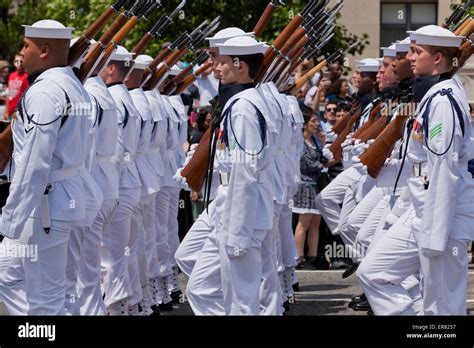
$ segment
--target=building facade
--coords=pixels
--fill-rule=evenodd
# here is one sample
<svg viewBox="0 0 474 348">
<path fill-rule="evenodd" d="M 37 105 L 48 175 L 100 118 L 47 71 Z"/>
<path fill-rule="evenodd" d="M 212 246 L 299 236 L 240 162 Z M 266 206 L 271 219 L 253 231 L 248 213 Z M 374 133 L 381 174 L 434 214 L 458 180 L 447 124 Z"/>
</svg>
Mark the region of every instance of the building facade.
<svg viewBox="0 0 474 348">
<path fill-rule="evenodd" d="M 443 24 L 446 18 L 450 16 L 452 12 L 451 7 L 452 3 L 460 3 L 460 0 L 344 0 L 344 7 L 341 12 L 339 23 L 345 25 L 350 32 L 360 36 L 366 32 L 369 36 L 370 43 L 365 49 L 363 53 L 363 57 L 381 57 L 381 52 L 380 47 L 388 46 L 394 41 L 406 38 L 406 30 L 415 30 L 423 26 L 431 24 Z M 469 103 L 474 104 L 474 61 L 471 59 L 461 71 L 461 77 L 468 93 Z M 350 56 L 349 60 L 352 67 L 354 64 L 354 60 L 362 58 L 361 56 Z M 335 0 L 330 1 L 335 4 Z"/>
</svg>

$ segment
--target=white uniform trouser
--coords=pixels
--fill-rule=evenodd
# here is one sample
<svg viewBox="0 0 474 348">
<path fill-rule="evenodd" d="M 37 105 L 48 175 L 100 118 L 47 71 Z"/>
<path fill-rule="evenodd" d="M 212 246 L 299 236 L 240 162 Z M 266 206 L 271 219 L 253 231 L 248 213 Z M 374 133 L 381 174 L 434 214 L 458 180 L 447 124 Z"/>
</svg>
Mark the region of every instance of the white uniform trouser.
<svg viewBox="0 0 474 348">
<path fill-rule="evenodd" d="M 356 236 L 355 241 L 355 250 L 359 252 L 351 254 L 354 262 L 359 263 L 366 253 L 376 229 L 388 203 L 385 199 L 383 189 L 375 187 L 363 199 L 355 208 L 349 216 L 347 226 L 347 234 L 349 235 Z"/>
<path fill-rule="evenodd" d="M 221 263 L 218 244 L 216 237 L 216 232 L 214 229 L 208 236 L 199 254 L 186 287 L 186 295 L 189 303 L 195 315 L 226 315 L 223 304 L 223 298 L 221 274 Z"/>
<path fill-rule="evenodd" d="M 177 263 L 182 272 L 189 278 L 197 261 L 199 254 L 202 250 L 208 236 L 214 228 L 213 218 L 214 216 L 214 204 L 210 204 L 208 208 L 203 211 L 194 223 L 179 246 L 176 252 L 175 257 Z"/>
<path fill-rule="evenodd" d="M 64 302 L 66 289 L 65 279 L 67 258 L 68 242 L 71 230 L 77 222 L 71 222 L 51 220 L 51 231 L 46 235 L 40 219 L 31 217 L 27 220 L 23 231 L 18 241 L 13 241 L 5 238 L 2 244 L 15 248 L 15 245 L 36 249 L 34 253 L 36 257 L 14 257 L 7 261 L 8 265 L 2 269 L 0 288 L 0 295 L 10 315 L 64 315 Z"/>
<path fill-rule="evenodd" d="M 83 239 L 87 228 L 83 226 L 78 226 L 73 228 L 70 234 L 70 238 L 68 244 L 68 252 L 66 270 L 66 286 L 65 309 L 67 315 L 78 315 L 80 314 L 78 298 L 79 298 L 78 285 L 78 275 L 79 261 L 81 256 Z"/>
<path fill-rule="evenodd" d="M 340 204 L 342 204 L 346 195 L 346 190 L 352 186 L 355 186 L 360 178 L 360 175 L 355 168 L 348 168 L 340 174 L 325 188 L 320 193 L 316 198 L 316 205 L 329 228 L 334 235 L 339 233 L 339 223 L 341 215 L 341 209 Z"/>
<path fill-rule="evenodd" d="M 155 205 L 156 223 L 156 245 L 158 264 L 158 277 L 166 277 L 172 274 L 172 267 L 170 263 L 171 256 L 170 255 L 170 250 L 168 238 L 168 223 L 170 204 L 170 198 L 171 192 L 167 189 L 162 189 L 157 193 Z"/>
<path fill-rule="evenodd" d="M 155 208 L 157 192 L 149 196 L 149 201 L 145 207 L 143 218 L 144 227 L 146 232 L 145 245 L 145 252 L 149 275 L 149 279 L 153 279 L 159 277 L 159 270 L 158 257 L 156 245 L 157 230 L 156 229 L 156 219 Z"/>
<path fill-rule="evenodd" d="M 222 286 L 225 311 L 227 315 L 260 315 L 260 291 L 262 278 L 264 274 L 271 274 L 271 268 L 276 267 L 274 263 L 268 261 L 273 259 L 271 255 L 267 255 L 273 249 L 273 237 L 271 231 L 267 230 L 254 230 L 247 253 L 241 256 L 229 258 L 225 246 L 225 235 L 217 237 L 223 241 L 219 243 L 219 250 L 221 261 L 221 266 Z M 263 266 L 263 262 L 268 262 L 271 266 L 267 265 L 270 269 L 265 270 Z M 277 301 L 281 298 L 281 294 L 277 294 L 278 298 L 274 299 Z M 276 270 L 273 268 L 273 273 L 277 275 Z M 276 281 L 278 285 L 278 277 Z"/>
<path fill-rule="evenodd" d="M 179 209 L 179 202 L 180 188 L 166 188 L 170 193 L 168 225 L 168 241 L 170 249 L 170 261 L 171 267 L 178 267 L 175 259 L 175 254 L 180 244 L 179 239 L 178 213 Z"/>
<path fill-rule="evenodd" d="M 442 255 L 431 257 L 427 257 L 419 253 L 421 264 L 423 288 L 423 309 L 424 315 L 467 315 L 467 310 L 466 305 L 468 282 L 468 267 L 467 242 L 449 239 L 447 243 L 446 251 Z"/>
<path fill-rule="evenodd" d="M 115 199 L 104 200 L 100 210 L 94 222 L 84 235 L 82 245 L 82 252 L 79 261 L 79 270 L 78 281 L 80 289 L 78 301 L 81 315 L 105 315 L 106 309 L 102 296 L 101 285 L 101 248 L 102 236 L 104 229 L 110 221 L 119 201 Z"/>
<path fill-rule="evenodd" d="M 133 211 L 137 205 L 140 199 L 140 188 L 126 189 L 121 187 L 120 191 L 119 202 L 116 208 L 109 224 L 105 227 L 103 235 L 102 260 L 102 264 L 105 296 L 104 301 L 107 307 L 132 295 L 132 289 L 128 272 L 128 263 L 127 259 L 129 254 L 128 245 L 130 238 L 131 219 Z"/>
<path fill-rule="evenodd" d="M 410 276 L 419 274 L 420 268 L 420 262 L 417 244 L 412 231 L 412 220 L 416 219 L 414 211 L 410 209 L 404 213 L 394 225 L 387 231 L 381 233 L 371 245 L 366 256 L 362 261 L 357 271 L 358 278 L 371 307 L 376 315 L 413 315 L 417 314 L 415 309 L 417 297 L 402 284 Z"/>
<path fill-rule="evenodd" d="M 140 268 L 147 267 L 146 261 L 141 265 L 139 265 L 139 258 L 138 254 L 141 253 L 143 257 L 140 261 L 144 261 L 145 255 L 145 249 L 140 250 L 140 245 L 144 248 L 144 241 L 146 230 L 145 232 L 143 221 L 144 208 L 147 197 L 141 197 L 132 214 L 131 221 L 130 239 L 128 245 L 129 254 L 127 258 L 129 277 L 133 293 L 128 300 L 129 305 L 132 306 L 138 304 L 143 298 L 142 285 L 140 276 L 144 274 L 148 274 L 148 271 Z"/>
<path fill-rule="evenodd" d="M 284 204 L 281 210 L 278 222 L 278 227 L 280 236 L 281 250 L 281 258 L 282 264 L 285 268 L 294 267 L 296 266 L 296 260 L 298 256 L 292 227 L 292 212 L 288 204 Z"/>
</svg>

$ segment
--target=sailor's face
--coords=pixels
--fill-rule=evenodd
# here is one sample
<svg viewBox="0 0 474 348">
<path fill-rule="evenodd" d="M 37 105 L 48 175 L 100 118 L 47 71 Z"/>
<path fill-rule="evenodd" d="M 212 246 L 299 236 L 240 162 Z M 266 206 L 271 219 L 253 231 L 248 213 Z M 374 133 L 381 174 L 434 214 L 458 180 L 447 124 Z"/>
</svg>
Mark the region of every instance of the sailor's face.
<svg viewBox="0 0 474 348">
<path fill-rule="evenodd" d="M 384 89 L 389 88 L 395 85 L 397 81 L 396 80 L 395 74 L 393 68 L 393 64 L 395 61 L 395 59 L 387 57 L 384 57 L 383 63 L 382 64 L 384 71 L 384 73 L 382 77 L 379 85 L 379 89 Z"/>
<path fill-rule="evenodd" d="M 240 64 L 238 61 L 234 61 L 231 56 L 219 56 L 219 62 L 216 69 L 216 73 L 220 76 L 221 82 L 224 85 L 232 84 L 238 82 L 238 71 Z"/>
<path fill-rule="evenodd" d="M 208 51 L 209 58 L 213 66 L 212 67 L 215 77 L 219 79 L 217 72 L 216 74 L 216 69 L 219 62 L 219 53 L 218 48 L 209 48 Z"/>
<path fill-rule="evenodd" d="M 433 55 L 423 47 L 414 43 L 412 43 L 410 47 L 409 57 L 410 65 L 413 72 L 416 77 L 431 76 L 436 66 L 435 63 L 435 56 Z"/>
<path fill-rule="evenodd" d="M 25 71 L 29 74 L 33 73 L 38 70 L 38 63 L 40 60 L 43 51 L 39 47 L 37 42 L 29 38 L 24 37 L 24 44 L 23 48 L 20 53 L 23 58 L 23 63 Z"/>
</svg>

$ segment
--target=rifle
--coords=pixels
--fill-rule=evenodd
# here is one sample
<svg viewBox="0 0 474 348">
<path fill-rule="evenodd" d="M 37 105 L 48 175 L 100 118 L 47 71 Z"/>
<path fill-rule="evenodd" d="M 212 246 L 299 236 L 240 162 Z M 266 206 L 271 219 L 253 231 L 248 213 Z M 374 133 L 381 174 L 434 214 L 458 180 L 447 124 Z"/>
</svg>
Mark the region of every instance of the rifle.
<svg viewBox="0 0 474 348">
<path fill-rule="evenodd" d="M 350 133 L 356 121 L 360 118 L 362 114 L 362 110 L 359 108 L 350 118 L 347 123 L 345 128 L 344 129 L 338 136 L 334 142 L 333 142 L 329 148 L 333 155 L 335 160 L 338 161 L 341 159 L 342 155 L 342 144 Z"/>
<path fill-rule="evenodd" d="M 214 130 L 210 128 L 206 131 L 198 145 L 194 154 L 190 161 L 181 173 L 182 177 L 186 179 L 189 187 L 195 191 L 200 191 L 205 180 L 209 163 L 209 151 L 211 147 L 211 135 Z M 193 76 L 197 76 L 198 71 L 190 77 L 186 78 L 182 85 L 177 88 L 177 93 L 181 92 L 184 85 L 193 79 Z M 255 27 L 254 32 L 263 32 L 264 28 Z M 266 19 L 260 19 L 257 24 L 260 23 L 267 23 L 270 21 Z M 261 17 L 268 17 L 268 12 L 266 10 Z M 211 66 L 209 65 L 204 71 L 206 70 Z M 204 69 L 205 65 L 200 68 Z M 300 23 L 295 27 L 299 27 Z"/>
<path fill-rule="evenodd" d="M 161 37 L 167 28 L 172 24 L 174 19 L 186 4 L 187 0 L 183 0 L 169 16 L 165 14 L 162 16 L 160 18 L 157 22 L 142 38 L 135 46 L 130 53 L 133 53 L 137 56 L 143 53 L 145 48 L 153 39 L 157 37 Z"/>
<path fill-rule="evenodd" d="M 176 91 L 179 85 L 184 79 L 192 70 L 194 67 L 202 64 L 210 58 L 206 52 L 202 52 L 197 58 L 177 75 L 166 84 L 163 89 L 164 90 L 164 94 L 169 95 Z"/>
<path fill-rule="evenodd" d="M 344 53 L 342 50 L 338 50 L 329 57 L 322 61 L 308 72 L 295 82 L 295 84 L 289 88 L 289 94 L 296 95 L 301 88 L 318 72 L 320 71 L 329 64 L 331 64 L 340 60 L 344 57 Z"/>
<path fill-rule="evenodd" d="M 79 38 L 72 46 L 70 49 L 68 59 L 68 65 L 73 66 L 81 57 L 87 50 L 89 46 L 91 40 L 95 38 L 104 27 L 106 24 L 116 13 L 119 14 L 122 7 L 126 9 L 129 8 L 130 4 L 133 4 L 133 0 L 118 0 L 118 1 L 105 10 L 84 32 Z"/>
<path fill-rule="evenodd" d="M 264 12 L 255 26 L 253 31 L 256 37 L 260 37 L 262 34 L 265 28 L 268 24 L 274 12 L 279 5 L 285 5 L 283 1 L 281 0 L 272 0 L 267 6 Z"/>
<path fill-rule="evenodd" d="M 85 81 L 95 69 L 104 67 L 116 48 L 125 38 L 135 26 L 142 17 L 147 18 L 155 9 L 159 7 L 159 2 L 155 1 L 150 4 L 149 2 L 139 0 L 125 15 L 128 19 L 124 26 L 122 26 L 120 30 L 114 34 L 111 27 L 85 57 L 85 62 L 81 67 L 79 73 L 79 77 L 81 81 Z"/>
<path fill-rule="evenodd" d="M 355 131 L 352 137 L 352 139 L 360 139 L 360 137 L 359 136 L 373 125 L 379 117 L 378 117 L 382 108 L 381 98 L 379 98 L 374 101 L 375 105 L 371 111 L 368 120 Z"/>
<path fill-rule="evenodd" d="M 182 82 L 179 83 L 176 89 L 175 94 L 180 94 L 184 92 L 197 78 L 200 75 L 210 68 L 212 67 L 212 63 L 208 62 L 199 67 L 195 72 L 185 77 Z"/>
<path fill-rule="evenodd" d="M 183 57 L 189 52 L 189 49 L 195 49 L 200 47 L 206 37 L 216 30 L 220 23 L 220 17 L 216 17 L 204 30 L 200 30 L 209 22 L 206 21 L 201 24 L 191 35 L 187 35 L 187 39 L 185 40 L 181 49 L 176 49 L 171 55 L 166 58 L 165 63 L 158 67 L 158 68 L 150 79 L 147 84 L 147 89 L 153 89 L 158 86 L 163 82 L 166 77 L 167 72 Z"/>
<path fill-rule="evenodd" d="M 399 109 L 404 112 L 396 116 L 385 128 L 376 139 L 375 141 L 360 157 L 361 163 L 367 165 L 368 173 L 371 177 L 376 178 L 385 164 L 386 159 L 390 156 L 397 141 L 403 137 L 403 132 L 405 128 L 405 124 L 412 112 L 413 105 L 409 101 L 412 96 L 409 96 L 403 99 L 402 104 Z"/>
<path fill-rule="evenodd" d="M 457 5 L 455 9 L 451 15 L 442 26 L 446 29 L 448 29 L 453 25 L 457 23 L 464 17 L 466 13 L 468 13 L 470 6 L 471 8 L 472 2 L 474 0 L 467 0 L 465 4 L 463 5 Z"/>
<path fill-rule="evenodd" d="M 320 9 L 321 5 L 323 5 L 327 2 L 324 0 L 319 0 L 316 2 L 311 0 L 300 13 L 293 18 L 290 22 L 278 36 L 274 41 L 272 45 L 265 53 L 263 67 L 260 74 L 256 80 L 260 81 L 265 73 L 268 69 L 276 56 L 280 54 L 281 50 L 285 44 L 292 36 L 302 24 L 306 15 L 316 9 Z"/>
</svg>

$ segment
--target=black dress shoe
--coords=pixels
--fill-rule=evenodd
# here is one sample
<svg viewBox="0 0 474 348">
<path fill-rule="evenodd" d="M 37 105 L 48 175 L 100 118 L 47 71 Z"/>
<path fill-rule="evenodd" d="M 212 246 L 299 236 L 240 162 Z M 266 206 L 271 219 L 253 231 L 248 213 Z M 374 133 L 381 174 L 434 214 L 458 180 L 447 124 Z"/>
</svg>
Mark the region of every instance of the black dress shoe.
<svg viewBox="0 0 474 348">
<path fill-rule="evenodd" d="M 367 311 L 371 310 L 371 309 L 370 305 L 368 301 L 362 301 L 357 303 L 351 308 L 355 311 Z"/>
<path fill-rule="evenodd" d="M 284 306 L 285 311 L 289 311 L 290 309 L 290 303 L 288 299 L 287 302 L 286 300 L 283 304 L 283 308 Z"/>
<path fill-rule="evenodd" d="M 158 309 L 159 307 L 160 312 L 169 312 L 173 310 L 173 305 L 172 301 L 171 301 L 167 303 L 163 303 L 159 304 Z"/>
<path fill-rule="evenodd" d="M 161 316 L 161 314 L 158 306 L 157 305 L 153 305 L 152 307 L 151 305 L 151 308 L 153 312 L 154 313 L 149 316 Z"/>
<path fill-rule="evenodd" d="M 342 278 L 345 279 L 352 275 L 352 274 L 356 272 L 359 266 L 359 263 L 353 263 L 352 265 L 348 267 L 342 275 Z"/>
<path fill-rule="evenodd" d="M 329 270 L 330 266 L 329 262 L 326 259 L 324 255 L 319 255 L 311 262 L 313 266 L 313 267 L 317 269 L 318 270 Z"/>
<path fill-rule="evenodd" d="M 361 294 L 360 296 L 355 296 L 351 298 L 351 300 L 348 305 L 349 308 L 353 308 L 355 304 L 365 301 L 367 301 L 365 294 Z"/>
<path fill-rule="evenodd" d="M 368 316 L 375 316 L 375 315 L 372 309 L 370 309 L 367 313 Z"/>
<path fill-rule="evenodd" d="M 170 296 L 172 299 L 172 303 L 174 304 L 178 304 L 182 303 L 182 294 L 181 290 L 176 291 L 172 292 L 171 292 Z"/>
<path fill-rule="evenodd" d="M 299 282 L 298 282 L 292 285 L 292 287 L 294 292 L 299 292 L 300 290 L 299 286 Z"/>
</svg>

